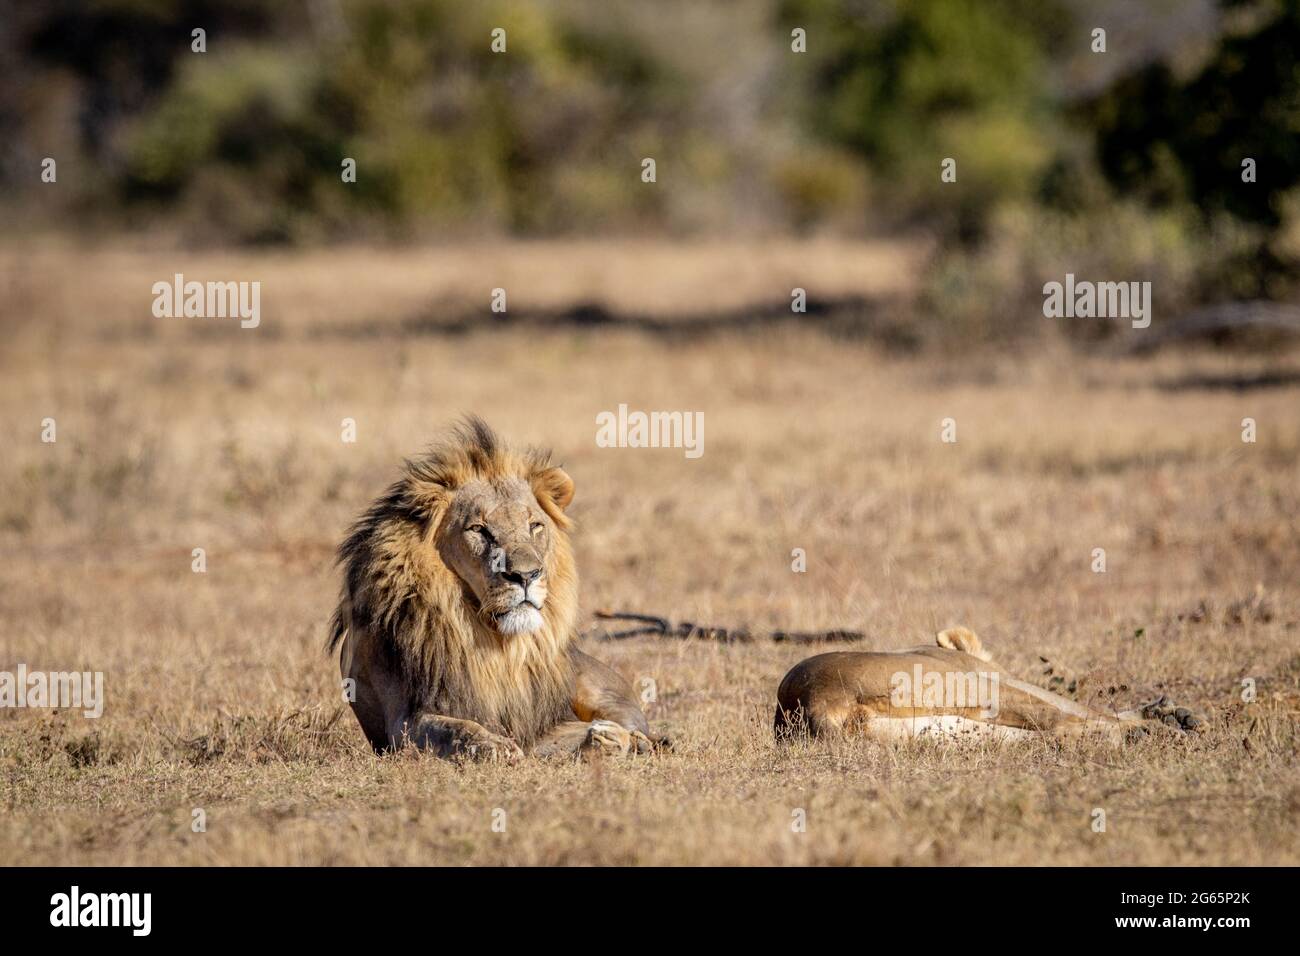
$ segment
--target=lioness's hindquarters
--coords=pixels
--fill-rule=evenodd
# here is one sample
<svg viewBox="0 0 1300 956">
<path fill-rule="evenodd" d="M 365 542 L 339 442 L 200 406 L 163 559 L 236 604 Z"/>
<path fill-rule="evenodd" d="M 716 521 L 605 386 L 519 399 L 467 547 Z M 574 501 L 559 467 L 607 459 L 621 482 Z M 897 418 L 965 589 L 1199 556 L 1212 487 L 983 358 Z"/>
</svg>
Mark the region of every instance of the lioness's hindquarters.
<svg viewBox="0 0 1300 956">
<path fill-rule="evenodd" d="M 887 740 L 927 735 L 974 735 L 1008 740 L 1041 732 L 1061 736 L 1097 735 L 1121 743 L 1140 717 L 1104 712 L 1019 680 L 989 660 L 977 637 L 962 627 L 937 634 L 936 645 L 889 652 L 836 652 L 817 655 L 796 664 L 780 683 L 773 730 L 780 740 L 803 732 L 814 736 L 850 732 Z M 1193 729 L 1195 721 L 1183 721 L 1183 729 Z"/>
</svg>

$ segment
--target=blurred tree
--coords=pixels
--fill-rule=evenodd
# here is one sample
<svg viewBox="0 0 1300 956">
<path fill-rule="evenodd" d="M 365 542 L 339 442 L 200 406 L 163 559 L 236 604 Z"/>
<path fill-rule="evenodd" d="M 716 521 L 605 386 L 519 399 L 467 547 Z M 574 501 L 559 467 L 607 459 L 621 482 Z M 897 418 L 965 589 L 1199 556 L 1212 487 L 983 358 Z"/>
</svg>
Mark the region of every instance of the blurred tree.
<svg viewBox="0 0 1300 956">
<path fill-rule="evenodd" d="M 160 226 L 194 242 L 282 242 L 474 232 L 538 234 L 921 227 L 949 240 L 961 261 L 946 273 L 997 286 L 1010 263 L 1055 246 L 1041 229 L 1082 237 L 1097 264 L 1132 262 L 1136 243 L 1178 277 L 1175 302 L 1229 295 L 1285 295 L 1300 264 L 1300 0 L 1195 0 L 1192 6 L 1103 4 L 1085 0 L 765 0 L 728 4 L 659 0 L 654 5 L 558 0 L 49 0 L 8 6 L 1 37 L 0 112 L 0 181 L 6 213 L 27 203 L 28 221 L 127 228 Z M 1112 52 L 1091 54 L 1088 28 L 1100 8 L 1111 28 Z M 47 155 L 59 156 L 60 190 L 42 189 L 33 171 Z M 646 156 L 659 160 L 660 186 L 645 189 L 637 174 Z M 1134 230 L 1149 210 L 1141 236 L 1107 239 L 1119 211 Z M 496 27 L 507 31 L 508 54 L 493 53 L 489 40 Z M 208 53 L 191 53 L 190 30 L 207 30 Z M 356 182 L 342 183 L 340 163 L 349 156 L 358 164 Z M 806 30 L 807 53 L 790 51 L 790 29 Z M 1257 183 L 1241 183 L 1241 160 L 1256 161 Z M 941 163 L 955 160 L 956 183 L 941 181 Z"/>
<path fill-rule="evenodd" d="M 106 155 L 108 135 L 117 121 L 141 108 L 171 81 L 179 58 L 190 54 L 191 30 L 198 26 L 219 37 L 265 34 L 274 20 L 275 0 L 192 0 L 183 4 L 167 0 L 50 0 L 15 11 L 16 30 L 25 38 L 22 51 L 34 64 L 55 67 L 71 72 L 82 81 L 85 92 L 79 117 L 85 147 L 93 157 Z"/>
<path fill-rule="evenodd" d="M 782 0 L 780 15 L 786 27 L 802 26 L 808 31 L 809 90 L 802 100 L 806 120 L 820 136 L 853 149 L 890 183 L 893 202 L 907 213 L 950 222 L 964 238 L 977 237 L 989 211 L 999 201 L 1030 196 L 1051 157 L 1054 130 L 1050 84 L 1045 83 L 1045 47 L 1062 15 L 1051 0 L 904 0 L 865 2 L 838 0 Z M 946 158 L 956 159 L 957 184 L 940 183 L 940 163 Z"/>
<path fill-rule="evenodd" d="M 1232 2 L 1226 6 L 1240 9 L 1248 25 L 1240 32 L 1226 32 L 1202 70 L 1183 82 L 1159 62 L 1120 80 L 1081 109 L 1085 122 L 1096 130 L 1097 153 L 1102 171 L 1117 188 L 1157 207 L 1185 206 L 1196 209 L 1207 223 L 1227 215 L 1263 227 L 1259 242 L 1245 255 L 1226 264 L 1231 273 L 1253 275 L 1252 282 L 1236 281 L 1235 295 L 1270 295 L 1281 275 L 1295 266 L 1273 254 L 1272 239 L 1293 206 L 1285 200 L 1300 182 L 1300 0 L 1261 3 Z M 1255 160 L 1255 182 L 1243 182 L 1243 160 Z M 1208 284 L 1219 285 L 1224 277 L 1209 276 Z"/>
</svg>

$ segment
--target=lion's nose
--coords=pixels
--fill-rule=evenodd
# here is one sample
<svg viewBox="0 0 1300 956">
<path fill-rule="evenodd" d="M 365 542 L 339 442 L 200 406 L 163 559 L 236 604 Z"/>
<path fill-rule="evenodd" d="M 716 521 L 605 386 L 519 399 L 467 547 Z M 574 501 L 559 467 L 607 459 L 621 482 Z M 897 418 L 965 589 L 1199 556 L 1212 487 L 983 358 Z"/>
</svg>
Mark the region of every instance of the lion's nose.
<svg viewBox="0 0 1300 956">
<path fill-rule="evenodd" d="M 504 579 L 518 584 L 526 591 L 528 586 L 538 579 L 542 573 L 541 567 L 522 567 L 516 566 L 502 574 Z"/>
</svg>

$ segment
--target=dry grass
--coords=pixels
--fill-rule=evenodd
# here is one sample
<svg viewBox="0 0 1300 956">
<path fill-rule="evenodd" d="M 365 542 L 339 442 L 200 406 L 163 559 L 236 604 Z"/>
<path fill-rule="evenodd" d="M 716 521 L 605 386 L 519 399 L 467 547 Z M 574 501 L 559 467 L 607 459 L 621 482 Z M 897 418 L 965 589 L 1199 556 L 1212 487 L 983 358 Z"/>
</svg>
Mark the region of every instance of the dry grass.
<svg viewBox="0 0 1300 956">
<path fill-rule="evenodd" d="M 194 321 L 159 321 L 150 314 L 151 285 L 180 273 L 188 280 L 256 280 L 262 282 L 264 324 L 260 337 L 346 335 L 436 327 L 466 317 L 488 320 L 492 289 L 505 288 L 511 313 L 549 312 L 576 306 L 592 306 L 617 313 L 645 313 L 671 320 L 790 302 L 792 287 L 803 287 L 820 300 L 881 300 L 908 293 L 915 286 L 927 247 L 919 241 L 769 240 L 754 242 L 707 240 L 673 243 L 631 240 L 621 241 L 475 242 L 439 248 L 334 248 L 304 256 L 290 252 L 209 252 L 103 249 L 89 253 L 61 244 L 42 243 L 0 252 L 0 279 L 6 323 L 47 338 L 81 333 L 102 340 L 141 337 L 191 338 L 197 332 Z M 199 324 L 198 333 L 222 334 L 221 322 Z M 74 263 L 75 281 L 69 281 L 69 263 Z"/>
<path fill-rule="evenodd" d="M 1048 352 L 1030 358 L 886 359 L 869 346 L 783 326 L 675 342 L 626 331 L 516 328 L 458 336 L 338 335 L 342 324 L 433 307 L 420 256 L 370 257 L 393 298 L 335 258 L 243 264 L 218 277 L 311 282 L 321 321 L 300 300 L 281 323 L 265 291 L 263 330 L 156 328 L 147 286 L 181 268 L 171 256 L 90 255 L 76 262 L 50 253 L 4 259 L 6 345 L 1 356 L 0 667 L 104 670 L 108 700 L 103 718 L 0 709 L 0 860 L 13 863 L 869 863 L 1300 864 L 1297 723 L 1300 718 L 1300 388 L 1218 389 L 1204 383 L 1288 366 L 1288 358 L 1233 359 L 1204 354 L 1117 363 Z M 444 421 L 475 410 L 515 440 L 549 443 L 575 478 L 584 608 L 620 607 L 733 626 L 862 629 L 880 649 L 922 641 L 950 622 L 972 626 L 1009 669 L 1045 683 L 1041 654 L 1085 697 L 1102 693 L 1124 706 L 1163 691 L 1211 716 L 1211 731 L 1197 740 L 1157 736 L 1123 751 L 1029 745 L 890 748 L 861 743 L 774 746 L 769 729 L 776 682 L 810 648 L 650 640 L 587 644 L 628 676 L 656 681 L 651 721 L 673 730 L 676 754 L 632 762 L 459 768 L 415 755 L 376 759 L 338 699 L 337 666 L 321 650 L 337 584 L 331 552 L 346 524 Z M 594 416 L 623 402 L 635 408 L 704 410 L 706 454 L 692 462 L 679 451 L 597 449 Z M 671 313 L 671 268 L 648 275 L 627 267 L 607 294 L 634 303 L 643 290 Z M 589 297 L 596 273 L 557 258 L 548 282 L 575 274 L 573 298 Z M 715 294 L 740 302 L 771 296 L 751 281 Z M 726 256 L 679 269 L 726 275 Z M 39 442 L 40 420 L 57 418 L 58 443 Z M 958 421 L 956 445 L 938 441 L 943 417 Z M 807 549 L 808 573 L 790 572 L 791 548 Z M 1240 442 L 1240 420 L 1258 420 L 1258 443 Z M 1107 548 L 1108 573 L 1090 572 L 1092 548 Z M 208 573 L 191 573 L 191 548 L 207 549 Z M 341 418 L 358 421 L 357 444 L 340 442 Z M 1242 678 L 1256 678 L 1260 699 L 1241 703 Z M 190 832 L 191 809 L 206 810 L 207 833 Z M 807 810 L 807 833 L 791 832 L 793 809 Z M 1095 807 L 1109 815 L 1104 835 L 1089 828 Z M 492 832 L 493 809 L 506 809 L 507 832 Z"/>
</svg>

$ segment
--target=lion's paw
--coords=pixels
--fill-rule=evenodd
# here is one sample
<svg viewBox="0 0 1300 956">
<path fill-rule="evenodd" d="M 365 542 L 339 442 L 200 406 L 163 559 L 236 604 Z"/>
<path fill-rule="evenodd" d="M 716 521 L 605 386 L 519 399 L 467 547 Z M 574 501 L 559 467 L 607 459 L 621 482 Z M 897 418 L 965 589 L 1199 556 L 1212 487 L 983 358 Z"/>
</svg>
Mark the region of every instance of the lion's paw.
<svg viewBox="0 0 1300 956">
<path fill-rule="evenodd" d="M 1177 730 L 1199 733 L 1205 731 L 1205 719 L 1185 707 L 1178 706 L 1167 697 L 1162 695 L 1159 699 L 1142 707 L 1140 712 L 1143 718 L 1156 721 Z"/>
<path fill-rule="evenodd" d="M 618 756 L 623 756 L 635 747 L 640 752 L 636 736 L 649 743 L 644 736 L 636 732 L 628 730 L 616 722 L 607 720 L 593 720 L 589 726 L 587 735 L 579 749 L 584 755 L 595 754 Z"/>
<path fill-rule="evenodd" d="M 500 762 L 510 764 L 518 763 L 524 756 L 523 751 L 516 742 L 506 737 L 485 732 L 470 739 L 462 746 L 460 751 L 465 758 L 478 762 Z"/>
</svg>

